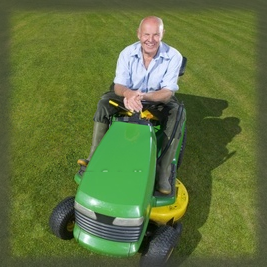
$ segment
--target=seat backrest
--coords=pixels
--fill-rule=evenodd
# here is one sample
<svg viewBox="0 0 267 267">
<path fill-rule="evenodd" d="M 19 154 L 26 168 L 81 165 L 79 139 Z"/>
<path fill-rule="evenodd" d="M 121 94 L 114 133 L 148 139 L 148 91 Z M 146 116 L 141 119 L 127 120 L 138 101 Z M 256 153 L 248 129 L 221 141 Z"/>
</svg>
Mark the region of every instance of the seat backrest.
<svg viewBox="0 0 267 267">
<path fill-rule="evenodd" d="M 187 62 L 187 58 L 185 57 L 183 57 L 182 64 L 180 69 L 179 76 L 180 76 L 184 75 Z"/>
</svg>

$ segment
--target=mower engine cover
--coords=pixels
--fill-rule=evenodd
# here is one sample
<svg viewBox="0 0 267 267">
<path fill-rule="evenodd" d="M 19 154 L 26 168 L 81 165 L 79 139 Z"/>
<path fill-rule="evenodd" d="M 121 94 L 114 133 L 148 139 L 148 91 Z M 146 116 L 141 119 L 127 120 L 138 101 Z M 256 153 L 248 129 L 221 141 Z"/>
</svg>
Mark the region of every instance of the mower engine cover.
<svg viewBox="0 0 267 267">
<path fill-rule="evenodd" d="M 81 245 L 92 251 L 102 254 L 116 256 L 130 256 L 135 254 L 138 250 L 141 244 L 149 221 L 149 217 L 152 206 L 156 167 L 156 159 L 157 155 L 156 138 L 153 127 L 149 125 L 144 125 L 114 121 L 97 148 L 79 184 L 75 200 L 75 218 L 74 237 Z"/>
</svg>

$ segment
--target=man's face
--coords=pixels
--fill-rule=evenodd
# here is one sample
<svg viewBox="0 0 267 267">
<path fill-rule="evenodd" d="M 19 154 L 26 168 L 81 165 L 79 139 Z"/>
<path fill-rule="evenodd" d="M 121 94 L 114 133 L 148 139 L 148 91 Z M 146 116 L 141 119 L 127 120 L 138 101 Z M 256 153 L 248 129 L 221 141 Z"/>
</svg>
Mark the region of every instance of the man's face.
<svg viewBox="0 0 267 267">
<path fill-rule="evenodd" d="M 143 51 L 143 53 L 153 57 L 156 54 L 163 36 L 163 30 L 162 26 L 160 26 L 158 22 L 153 20 L 151 21 L 143 22 L 143 23 L 138 31 L 138 39 L 140 40 Z"/>
</svg>

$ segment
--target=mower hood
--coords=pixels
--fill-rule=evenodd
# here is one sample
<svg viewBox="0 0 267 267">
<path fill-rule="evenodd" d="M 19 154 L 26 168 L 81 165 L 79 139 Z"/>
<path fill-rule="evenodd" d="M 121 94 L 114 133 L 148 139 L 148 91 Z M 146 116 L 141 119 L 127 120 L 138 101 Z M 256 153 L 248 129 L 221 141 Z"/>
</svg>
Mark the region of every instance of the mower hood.
<svg viewBox="0 0 267 267">
<path fill-rule="evenodd" d="M 145 215 L 151 204 L 151 197 L 153 192 L 155 177 L 156 155 L 157 151 L 154 132 L 151 125 L 142 125 L 115 121 L 111 126 L 103 138 L 96 150 L 87 168 L 79 185 L 76 197 L 76 201 L 81 205 L 97 213 L 106 215 L 107 216 L 127 218 L 138 218 Z"/>
</svg>

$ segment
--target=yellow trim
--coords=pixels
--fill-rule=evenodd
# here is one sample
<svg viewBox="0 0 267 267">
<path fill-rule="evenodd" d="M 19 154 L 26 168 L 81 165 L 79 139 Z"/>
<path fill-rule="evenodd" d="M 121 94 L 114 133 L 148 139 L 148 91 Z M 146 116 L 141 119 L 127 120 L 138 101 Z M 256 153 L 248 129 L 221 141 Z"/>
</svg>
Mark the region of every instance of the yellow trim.
<svg viewBox="0 0 267 267">
<path fill-rule="evenodd" d="M 109 103 L 117 107 L 119 106 L 118 103 L 115 102 L 111 100 L 109 100 Z"/>
<path fill-rule="evenodd" d="M 123 110 L 124 111 L 120 111 L 120 114 L 126 115 L 130 117 L 131 116 L 134 114 L 130 111 L 122 107 L 121 107 Z M 111 100 L 109 100 L 109 103 L 114 106 L 116 107 L 120 107 L 118 103 L 115 102 Z"/>
<path fill-rule="evenodd" d="M 168 206 L 158 207 L 152 208 L 150 216 L 150 219 L 155 222 L 159 224 L 165 224 L 172 220 L 174 222 L 178 221 L 185 213 L 188 205 L 189 200 L 189 196 L 187 191 L 184 185 L 177 179 L 176 180 L 176 194 L 178 193 L 177 197 L 176 195 L 176 200 L 174 204 Z"/>
<path fill-rule="evenodd" d="M 141 118 L 144 118 L 148 120 L 153 119 L 153 120 L 157 120 L 159 119 L 150 112 L 151 111 L 146 110 L 142 112 L 141 113 Z"/>
<path fill-rule="evenodd" d="M 119 110 L 119 114 L 125 116 L 129 116 L 130 117 L 134 114 L 132 112 L 128 111 L 121 110 L 120 112 Z"/>
</svg>

